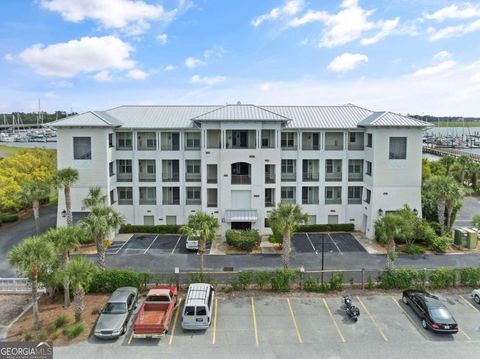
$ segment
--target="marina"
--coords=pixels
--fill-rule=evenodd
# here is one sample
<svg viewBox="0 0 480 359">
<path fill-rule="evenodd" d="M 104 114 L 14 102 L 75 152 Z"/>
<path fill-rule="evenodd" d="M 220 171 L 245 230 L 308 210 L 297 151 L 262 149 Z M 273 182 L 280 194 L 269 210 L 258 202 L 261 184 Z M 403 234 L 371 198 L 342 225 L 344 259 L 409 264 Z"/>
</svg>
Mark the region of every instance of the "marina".
<svg viewBox="0 0 480 359">
<path fill-rule="evenodd" d="M 18 142 L 22 143 L 35 142 L 56 142 L 56 131 L 47 124 L 43 124 L 43 118 L 40 112 L 39 113 L 36 124 L 24 124 L 19 114 L 12 114 L 12 118 L 9 122 L 6 115 L 3 115 L 3 123 L 0 129 L 0 142 L 7 143 L 14 143 Z"/>
</svg>

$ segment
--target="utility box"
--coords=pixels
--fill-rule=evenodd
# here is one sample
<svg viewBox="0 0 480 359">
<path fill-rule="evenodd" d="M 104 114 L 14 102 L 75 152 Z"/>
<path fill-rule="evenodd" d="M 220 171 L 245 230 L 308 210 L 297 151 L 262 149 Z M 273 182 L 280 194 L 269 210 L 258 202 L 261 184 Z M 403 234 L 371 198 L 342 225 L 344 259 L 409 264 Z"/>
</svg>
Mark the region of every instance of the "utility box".
<svg viewBox="0 0 480 359">
<path fill-rule="evenodd" d="M 454 237 L 454 244 L 459 247 L 463 248 L 474 249 L 477 247 L 478 243 L 477 232 L 470 228 L 462 227 L 460 228 L 455 228 Z"/>
<path fill-rule="evenodd" d="M 476 249 L 478 242 L 477 232 L 474 230 L 470 228 L 465 228 L 465 230 L 467 233 L 467 240 L 466 247 L 469 249 Z"/>
</svg>

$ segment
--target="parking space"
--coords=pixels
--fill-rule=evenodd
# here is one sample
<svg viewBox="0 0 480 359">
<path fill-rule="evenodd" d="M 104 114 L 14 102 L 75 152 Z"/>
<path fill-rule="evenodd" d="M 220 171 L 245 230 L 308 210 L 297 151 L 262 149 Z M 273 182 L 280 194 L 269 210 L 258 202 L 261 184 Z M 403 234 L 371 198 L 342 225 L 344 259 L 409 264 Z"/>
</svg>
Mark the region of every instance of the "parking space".
<svg viewBox="0 0 480 359">
<path fill-rule="evenodd" d="M 459 324 L 461 333 L 467 340 L 480 341 L 480 311 L 478 310 L 478 306 L 472 299 L 467 296 L 455 295 L 456 296 L 440 297 Z"/>
<path fill-rule="evenodd" d="M 198 251 L 186 249 L 186 237 L 181 235 L 161 235 L 139 234 L 135 234 L 130 239 L 125 242 L 114 242 L 115 246 L 113 249 L 108 252 L 108 254 L 118 254 L 122 255 L 135 254 L 164 255 L 181 254 L 191 254 L 195 255 Z M 205 254 L 209 254 L 211 246 L 209 242 L 206 246 Z"/>
<path fill-rule="evenodd" d="M 321 254 L 323 245 L 324 253 L 337 253 L 342 254 L 348 252 L 366 252 L 362 245 L 358 242 L 352 234 L 348 233 L 296 233 L 293 238 L 293 249 L 299 253 L 312 253 Z"/>
<path fill-rule="evenodd" d="M 119 252 L 121 254 L 140 254 L 145 253 L 156 239 L 158 235 L 135 234 L 125 243 Z"/>
</svg>

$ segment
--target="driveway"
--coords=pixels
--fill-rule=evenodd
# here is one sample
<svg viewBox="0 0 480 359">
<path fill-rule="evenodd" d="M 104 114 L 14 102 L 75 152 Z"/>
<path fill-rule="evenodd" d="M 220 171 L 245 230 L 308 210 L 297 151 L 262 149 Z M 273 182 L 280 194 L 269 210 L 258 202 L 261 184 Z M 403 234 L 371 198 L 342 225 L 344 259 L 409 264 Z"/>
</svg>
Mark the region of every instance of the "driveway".
<svg viewBox="0 0 480 359">
<path fill-rule="evenodd" d="M 460 210 L 454 223 L 454 227 L 468 226 L 472 225 L 472 217 L 477 214 L 480 214 L 480 197 L 465 197 L 464 201 L 463 206 Z"/>
<path fill-rule="evenodd" d="M 3 225 L 0 229 L 0 277 L 8 277 L 15 276 L 15 271 L 11 269 L 8 265 L 6 257 L 7 252 L 14 246 L 27 237 L 35 235 L 35 227 L 33 217 L 33 215 L 13 223 Z M 40 232 L 42 233 L 52 227 L 56 226 L 57 206 L 51 206 L 49 207 L 42 207 L 40 210 Z"/>
</svg>

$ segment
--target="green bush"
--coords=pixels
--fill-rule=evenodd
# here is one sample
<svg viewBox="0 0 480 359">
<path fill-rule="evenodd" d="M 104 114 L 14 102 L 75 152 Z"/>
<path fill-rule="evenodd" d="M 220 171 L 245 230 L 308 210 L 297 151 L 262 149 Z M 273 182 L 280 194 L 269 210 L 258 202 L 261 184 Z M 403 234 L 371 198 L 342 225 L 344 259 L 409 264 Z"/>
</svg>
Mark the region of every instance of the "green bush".
<svg viewBox="0 0 480 359">
<path fill-rule="evenodd" d="M 272 275 L 271 280 L 272 290 L 280 292 L 288 292 L 290 289 L 290 282 L 298 275 L 297 271 L 288 269 L 279 269 Z"/>
<path fill-rule="evenodd" d="M 141 290 L 144 288 L 150 277 L 150 274 L 142 272 L 138 272 L 122 269 L 107 269 L 102 271 L 96 271 L 89 287 L 89 292 L 94 293 L 110 293 L 120 287 L 129 287 L 127 286 L 135 287 Z"/>
<path fill-rule="evenodd" d="M 347 224 L 321 224 L 303 225 L 299 225 L 295 230 L 295 232 L 302 232 L 300 233 L 307 232 L 350 232 L 354 231 L 354 224 L 350 223 L 345 223 Z"/>
<path fill-rule="evenodd" d="M 461 284 L 466 286 L 473 287 L 478 287 L 480 284 L 480 267 L 474 268 L 469 267 L 469 268 L 462 269 L 460 277 Z"/>
<path fill-rule="evenodd" d="M 423 220 L 420 225 L 416 228 L 415 233 L 417 243 L 421 243 L 427 245 L 431 245 L 437 236 L 434 228 L 425 220 Z"/>
<path fill-rule="evenodd" d="M 410 245 L 408 245 L 401 251 L 407 254 L 412 254 L 410 255 L 419 254 L 423 254 L 425 253 L 425 249 L 422 247 L 412 244 Z"/>
<path fill-rule="evenodd" d="M 254 282 L 255 272 L 251 271 L 243 271 L 239 273 L 239 277 L 238 282 L 240 287 L 243 289 Z"/>
<path fill-rule="evenodd" d="M 69 321 L 68 315 L 64 315 L 64 314 L 59 316 L 55 319 L 54 324 L 55 329 L 58 329 L 66 325 Z"/>
<path fill-rule="evenodd" d="M 435 289 L 445 289 L 456 285 L 456 270 L 452 268 L 439 268 L 430 273 L 429 280 L 430 284 L 430 288 Z"/>
<path fill-rule="evenodd" d="M 18 219 L 18 218 L 17 214 L 13 213 L 0 213 L 0 224 L 4 223 L 8 223 L 17 221 Z"/>
<path fill-rule="evenodd" d="M 204 273 L 196 272 L 192 273 L 189 273 L 188 276 L 187 280 L 188 284 L 197 283 L 210 283 L 211 281 L 208 275 Z"/>
<path fill-rule="evenodd" d="M 81 322 L 77 322 L 79 323 L 75 323 L 68 326 L 63 330 L 64 335 L 65 335 L 70 339 L 72 339 L 76 337 L 82 333 L 86 328 L 86 327 L 85 323 Z"/>
<path fill-rule="evenodd" d="M 440 236 L 435 238 L 432 242 L 431 247 L 434 251 L 441 253 L 445 253 L 449 247 L 453 242 L 452 238 L 447 235 L 443 235 L 445 236 Z"/>
<path fill-rule="evenodd" d="M 226 240 L 227 244 L 241 250 L 250 251 L 254 248 L 260 245 L 261 239 L 259 232 L 256 230 L 244 230 L 246 231 L 238 230 L 226 230 Z"/>
<path fill-rule="evenodd" d="M 168 234 L 179 234 L 181 226 L 179 225 L 155 225 L 151 226 L 145 225 L 135 225 L 127 224 L 120 227 L 120 233 L 145 233 Z"/>
<path fill-rule="evenodd" d="M 312 278 L 309 277 L 305 279 L 304 285 L 304 289 L 309 292 L 313 292 L 326 293 L 328 292 L 329 288 L 326 284 L 319 283 L 318 280 L 316 281 Z"/>
<path fill-rule="evenodd" d="M 381 288 L 386 289 L 404 289 L 421 286 L 418 280 L 418 273 L 415 269 L 400 268 L 398 269 L 388 269 L 383 272 L 378 278 L 380 283 Z"/>
<path fill-rule="evenodd" d="M 342 273 L 338 273 L 334 275 L 333 275 L 330 280 L 329 283 L 329 290 L 332 291 L 341 291 L 343 288 L 343 280 L 344 274 Z"/>
<path fill-rule="evenodd" d="M 256 285 L 260 288 L 264 288 L 267 284 L 271 283 L 272 274 L 270 272 L 258 271 L 260 272 L 255 272 L 254 277 L 254 281 Z"/>
</svg>

